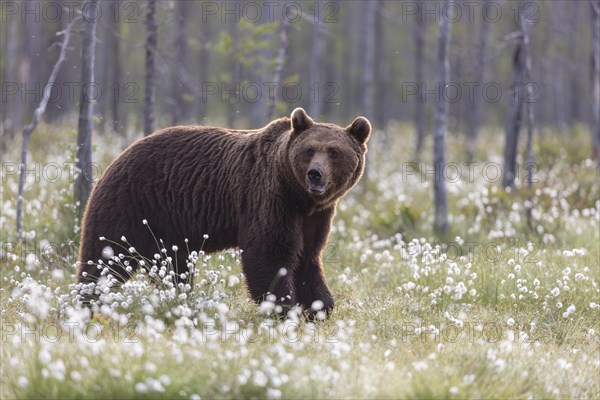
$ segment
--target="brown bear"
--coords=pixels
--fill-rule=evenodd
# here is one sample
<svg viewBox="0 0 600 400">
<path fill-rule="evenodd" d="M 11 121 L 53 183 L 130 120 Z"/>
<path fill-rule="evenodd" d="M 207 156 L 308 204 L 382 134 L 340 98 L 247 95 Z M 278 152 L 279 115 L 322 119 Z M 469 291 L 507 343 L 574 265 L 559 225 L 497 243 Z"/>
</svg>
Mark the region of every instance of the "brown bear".
<svg viewBox="0 0 600 400">
<path fill-rule="evenodd" d="M 298 304 L 309 310 L 315 300 L 321 300 L 327 314 L 333 309 L 334 302 L 323 273 L 321 254 L 326 243 L 338 200 L 357 183 L 363 172 L 371 126 L 367 119 L 358 116 L 346 129 L 330 123 L 315 123 L 300 107 L 292 111 L 291 118 L 280 118 L 258 130 L 238 130 L 198 126 L 180 126 L 163 129 L 132 144 L 112 163 L 93 189 L 83 218 L 77 278 L 85 286 L 98 280 L 102 272 L 97 263 L 107 262 L 106 245 L 111 242 L 120 243 L 123 235 L 138 255 L 151 260 L 158 250 L 157 239 L 162 239 L 166 248 L 175 245 L 180 249 L 203 250 L 207 253 L 238 246 L 242 251 L 242 266 L 248 288 L 253 299 L 260 302 L 269 294 L 275 295 L 278 303 L 285 309 Z M 178 266 L 177 275 L 186 273 L 187 251 L 174 252 L 173 265 Z M 122 283 L 132 275 L 132 269 L 114 264 L 110 273 Z"/>
</svg>

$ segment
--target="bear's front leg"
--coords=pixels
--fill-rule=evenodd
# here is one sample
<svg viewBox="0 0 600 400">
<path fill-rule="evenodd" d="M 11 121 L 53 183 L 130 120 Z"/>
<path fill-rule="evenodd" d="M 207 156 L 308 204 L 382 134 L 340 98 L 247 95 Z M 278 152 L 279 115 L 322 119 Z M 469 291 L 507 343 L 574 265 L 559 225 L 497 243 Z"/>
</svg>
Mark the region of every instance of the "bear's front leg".
<svg viewBox="0 0 600 400">
<path fill-rule="evenodd" d="M 303 226 L 303 248 L 302 257 L 298 269 L 295 274 L 295 284 L 298 302 L 308 311 L 309 318 L 314 318 L 319 310 L 312 309 L 313 304 L 317 301 L 321 301 L 322 310 L 329 315 L 334 307 L 334 301 L 329 288 L 326 282 L 321 260 L 321 255 L 329 233 L 334 212 L 332 208 L 317 213 L 305 218 Z"/>
<path fill-rule="evenodd" d="M 285 317 L 287 313 L 296 303 L 296 295 L 293 280 L 293 273 L 298 263 L 298 257 L 299 251 L 297 242 L 287 242 L 283 240 L 276 241 L 264 240 L 253 240 L 242 244 L 242 267 L 251 296 L 259 304 L 266 299 L 269 294 L 275 295 L 275 304 L 282 307 L 281 316 Z"/>
</svg>

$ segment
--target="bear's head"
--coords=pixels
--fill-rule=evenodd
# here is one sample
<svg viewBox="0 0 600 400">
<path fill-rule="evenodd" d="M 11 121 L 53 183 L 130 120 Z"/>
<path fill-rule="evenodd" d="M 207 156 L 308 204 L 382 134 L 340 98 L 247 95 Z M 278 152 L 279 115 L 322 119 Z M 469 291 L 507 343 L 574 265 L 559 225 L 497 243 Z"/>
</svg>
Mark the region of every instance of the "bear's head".
<svg viewBox="0 0 600 400">
<path fill-rule="evenodd" d="M 290 140 L 288 146 L 288 159 L 296 181 L 316 203 L 324 204 L 338 199 L 358 182 L 364 170 L 368 139 L 371 132 L 371 124 L 365 117 L 358 117 L 349 126 L 345 128 L 332 124 L 314 122 L 302 108 L 296 108 L 291 115 L 291 127 Z"/>
</svg>

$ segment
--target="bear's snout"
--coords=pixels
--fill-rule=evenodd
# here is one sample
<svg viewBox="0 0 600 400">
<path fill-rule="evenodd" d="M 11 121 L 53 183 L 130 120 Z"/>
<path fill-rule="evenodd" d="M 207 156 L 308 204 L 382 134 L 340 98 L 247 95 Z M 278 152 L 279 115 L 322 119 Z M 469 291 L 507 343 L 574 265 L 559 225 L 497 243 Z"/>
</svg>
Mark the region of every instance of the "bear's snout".
<svg viewBox="0 0 600 400">
<path fill-rule="evenodd" d="M 313 165 L 308 169 L 306 176 L 308 185 L 308 189 L 310 193 L 314 195 L 319 196 L 323 195 L 326 191 L 326 184 L 324 181 L 324 171 L 317 165 Z"/>
<path fill-rule="evenodd" d="M 323 175 L 323 171 L 321 169 L 317 167 L 313 167 L 307 172 L 307 176 L 310 182 L 313 183 L 318 183 L 320 182 Z"/>
</svg>

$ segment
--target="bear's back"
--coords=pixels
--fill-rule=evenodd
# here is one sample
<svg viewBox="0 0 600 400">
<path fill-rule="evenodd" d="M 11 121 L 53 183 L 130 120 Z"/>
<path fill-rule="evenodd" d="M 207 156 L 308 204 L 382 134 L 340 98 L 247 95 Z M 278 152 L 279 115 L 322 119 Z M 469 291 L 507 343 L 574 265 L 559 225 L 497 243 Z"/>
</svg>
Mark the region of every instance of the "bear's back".
<svg viewBox="0 0 600 400">
<path fill-rule="evenodd" d="M 85 217 L 83 242 L 97 242 L 98 237 L 88 237 L 93 233 L 119 243 L 121 236 L 127 234 L 127 241 L 149 259 L 157 250 L 152 234 L 159 239 L 163 239 L 166 246 L 176 245 L 180 248 L 185 248 L 184 239 L 188 239 L 190 248 L 197 248 L 204 241 L 203 234 L 210 235 L 204 250 L 209 251 L 236 246 L 240 206 L 246 202 L 244 197 L 248 187 L 254 184 L 250 178 L 253 170 L 260 159 L 257 155 L 260 151 L 261 131 L 231 131 L 220 128 L 193 126 L 168 128 L 135 142 L 113 161 L 93 190 Z M 90 251 L 82 252 L 82 260 L 97 260 L 103 244 L 97 243 L 93 246 L 84 246 Z M 148 226 L 143 225 L 142 220 L 148 221 Z"/>
</svg>

